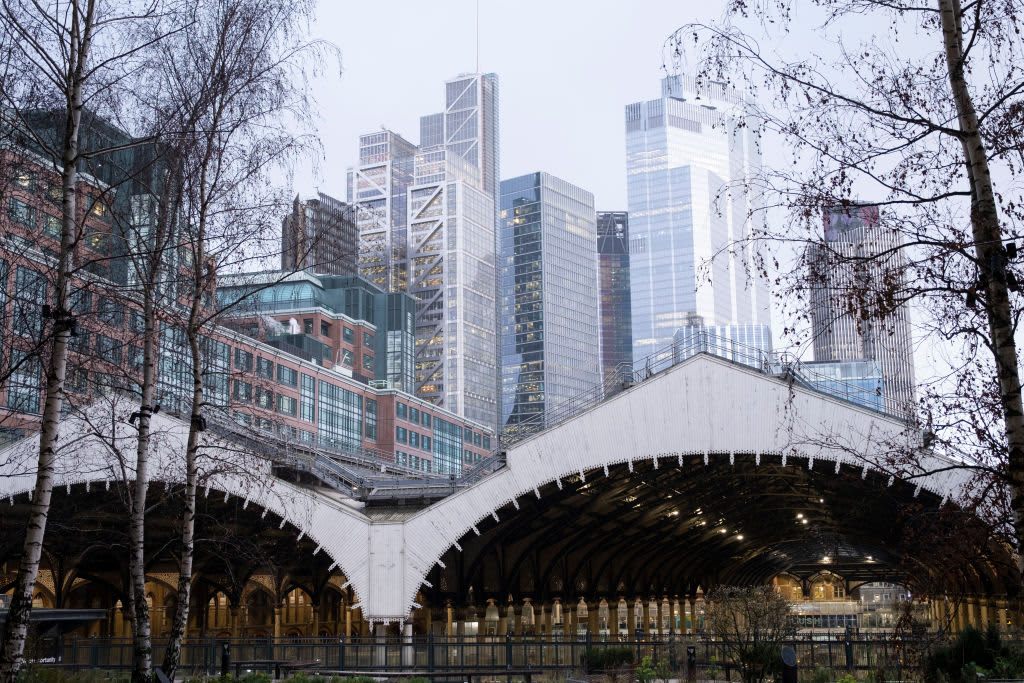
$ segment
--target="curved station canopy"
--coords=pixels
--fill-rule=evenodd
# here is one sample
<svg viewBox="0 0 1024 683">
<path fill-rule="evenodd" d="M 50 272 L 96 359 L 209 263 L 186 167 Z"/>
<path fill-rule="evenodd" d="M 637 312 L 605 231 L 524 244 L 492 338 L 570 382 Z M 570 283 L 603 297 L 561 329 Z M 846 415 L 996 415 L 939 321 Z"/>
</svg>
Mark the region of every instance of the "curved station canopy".
<svg viewBox="0 0 1024 683">
<path fill-rule="evenodd" d="M 198 569 L 213 586 L 246 576 L 276 576 L 278 594 L 288 589 L 282 571 L 311 596 L 331 582 L 368 622 L 406 621 L 416 609 L 533 599 L 537 601 L 685 595 L 720 584 L 763 583 L 783 574 L 804 582 L 826 571 L 847 581 L 847 589 L 868 581 L 902 582 L 918 595 L 968 594 L 1017 598 L 1019 579 L 1009 547 L 958 503 L 968 495 L 969 477 L 921 448 L 920 434 L 901 421 L 704 353 L 639 382 L 588 410 L 516 444 L 505 453 L 505 467 L 431 505 L 364 503 L 286 471 L 224 439 L 204 434 L 203 524 L 208 537 Z M 96 420 L 67 420 L 64 425 L 46 550 L 52 566 L 72 567 L 80 561 L 83 575 L 119 574 L 88 553 L 88 532 L 123 533 L 117 481 L 122 470 L 116 451 L 133 454 L 129 405 L 114 408 L 113 437 L 85 439 Z M 173 570 L 167 540 L 177 523 L 173 495 L 161 504 L 161 491 L 181 483 L 185 423 L 157 414 L 153 451 L 152 566 Z M 16 559 L 19 521 L 27 510 L 34 439 L 5 451 L 0 490 L 13 504 L 0 507 L 0 523 L 5 525 L 3 561 Z M 897 473 L 883 463 L 904 462 Z"/>
</svg>

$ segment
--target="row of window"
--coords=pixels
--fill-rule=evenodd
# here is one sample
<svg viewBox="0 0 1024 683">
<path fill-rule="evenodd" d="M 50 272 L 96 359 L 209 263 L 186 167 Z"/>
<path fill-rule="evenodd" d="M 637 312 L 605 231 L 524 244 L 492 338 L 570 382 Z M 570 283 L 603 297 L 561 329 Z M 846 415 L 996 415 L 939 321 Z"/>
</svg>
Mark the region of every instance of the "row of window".
<svg viewBox="0 0 1024 683">
<path fill-rule="evenodd" d="M 420 433 L 398 426 L 396 429 L 396 442 L 406 444 L 412 447 L 421 448 L 428 451 L 432 450 L 432 438 L 427 435 L 421 435 Z"/>
<path fill-rule="evenodd" d="M 431 461 L 416 455 L 406 453 L 402 451 L 396 451 L 396 460 L 398 465 L 406 465 L 418 470 L 426 472 L 432 472 L 433 465 Z"/>
<path fill-rule="evenodd" d="M 428 413 L 417 408 L 401 402 L 396 402 L 396 418 L 403 420 L 429 428 L 432 426 L 432 416 Z M 474 431 L 468 428 L 462 429 L 456 426 L 456 429 L 462 431 L 461 437 L 469 444 L 486 449 L 490 449 L 490 437 Z M 396 431 L 396 439 L 400 433 Z"/>
<path fill-rule="evenodd" d="M 355 333 L 353 329 L 343 325 L 342 332 L 342 337 L 343 341 L 354 344 Z M 303 321 L 303 333 L 309 335 L 314 334 L 314 319 L 306 317 Z M 372 347 L 374 342 L 374 336 L 368 332 L 362 332 L 363 347 Z M 330 337 L 331 324 L 325 321 L 321 321 L 320 328 L 320 332 L 321 336 Z"/>
</svg>

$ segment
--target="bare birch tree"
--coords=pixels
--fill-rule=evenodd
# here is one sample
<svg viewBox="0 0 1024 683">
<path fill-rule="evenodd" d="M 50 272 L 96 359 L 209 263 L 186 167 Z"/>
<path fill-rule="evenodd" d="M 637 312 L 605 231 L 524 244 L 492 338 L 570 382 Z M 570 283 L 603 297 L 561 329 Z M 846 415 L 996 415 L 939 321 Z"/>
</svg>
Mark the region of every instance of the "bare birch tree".
<svg viewBox="0 0 1024 683">
<path fill-rule="evenodd" d="M 164 673 L 172 677 L 177 668 L 190 606 L 200 437 L 206 426 L 205 407 L 211 404 L 206 385 L 209 373 L 204 355 L 205 337 L 212 322 L 236 301 L 219 305 L 215 297 L 216 272 L 234 270 L 258 257 L 252 249 L 278 222 L 289 203 L 287 194 L 272 181 L 273 174 L 310 150 L 316 138 L 309 134 L 311 106 L 306 70 L 317 67 L 327 46 L 306 40 L 306 24 L 313 6 L 306 2 L 239 0 L 213 0 L 200 4 L 193 20 L 176 41 L 168 42 L 162 84 L 184 108 L 198 113 L 181 127 L 188 143 L 183 150 L 180 181 L 182 224 L 178 242 L 186 260 L 177 271 L 184 308 L 177 323 L 187 345 L 191 391 L 183 406 L 189 410 L 190 429 L 185 456 L 186 479 L 183 495 L 178 590 L 174 618 L 163 664 Z"/>
<path fill-rule="evenodd" d="M 41 355 L 45 377 L 36 481 L 16 586 L 0 646 L 0 681 L 13 681 L 22 662 L 29 617 L 52 491 L 56 439 L 64 397 L 68 344 L 74 324 L 70 296 L 76 249 L 84 237 L 79 181 L 80 168 L 90 159 L 113 150 L 82 146 L 83 115 L 112 105 L 137 71 L 141 53 L 151 44 L 151 37 L 140 38 L 139 27 L 161 15 L 161 2 L 111 4 L 102 0 L 72 0 L 45 5 L 29 0 L 5 0 L 0 11 L 0 31 L 20 74 L 18 83 L 9 83 L 2 95 L 5 106 L 28 125 L 21 113 L 31 107 L 50 111 L 57 128 L 54 136 L 34 134 L 31 124 L 23 127 L 61 176 L 61 210 L 60 243 L 52 276 L 53 294 L 43 312 L 48 311 L 46 344 Z"/>
<path fill-rule="evenodd" d="M 775 284 L 795 328 L 807 318 L 809 294 L 818 286 L 808 254 L 829 253 L 833 265 L 866 272 L 876 264 L 880 277 L 847 283 L 841 315 L 858 315 L 863 324 L 885 320 L 902 307 L 913 305 L 916 327 L 948 369 L 920 390 L 919 422 L 928 448 L 953 459 L 950 464 L 985 478 L 979 490 L 989 490 L 992 482 L 1011 491 L 1001 515 L 1020 552 L 1024 534 L 1024 417 L 1015 333 L 1020 319 L 1020 269 L 1016 259 L 1022 213 L 1020 173 L 1024 168 L 1024 43 L 1020 35 L 1023 7 L 1015 0 L 934 0 L 926 4 L 899 0 L 731 1 L 721 23 L 682 26 L 666 42 L 673 68 L 693 70 L 700 87 L 731 85 L 751 95 L 744 105 L 748 123 L 767 146 L 779 141 L 790 153 L 749 181 L 749 188 L 764 197 L 764 207 L 786 215 L 753 236 L 762 276 L 781 268 Z M 878 229 L 897 233 L 895 245 L 875 253 L 845 254 L 823 239 L 825 215 L 865 204 L 878 206 L 883 219 Z M 910 449 L 890 467 L 920 477 L 919 449 Z M 987 496 L 996 506 L 1005 497 Z"/>
</svg>

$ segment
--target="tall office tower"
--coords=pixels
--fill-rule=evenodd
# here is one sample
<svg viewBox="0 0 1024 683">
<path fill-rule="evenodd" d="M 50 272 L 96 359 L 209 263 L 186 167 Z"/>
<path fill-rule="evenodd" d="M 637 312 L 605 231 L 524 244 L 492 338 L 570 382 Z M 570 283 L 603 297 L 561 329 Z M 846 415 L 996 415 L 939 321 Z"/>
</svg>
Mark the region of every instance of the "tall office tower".
<svg viewBox="0 0 1024 683">
<path fill-rule="evenodd" d="M 283 270 L 310 269 L 320 273 L 342 274 L 355 274 L 359 243 L 353 208 L 344 202 L 319 192 L 316 197 L 304 200 L 298 196 L 294 199 L 292 212 L 282 220 L 282 247 L 281 262 Z"/>
<path fill-rule="evenodd" d="M 741 95 L 716 83 L 707 84 L 698 92 L 693 78 L 670 76 L 662 80 L 662 97 L 625 106 L 628 209 L 630 221 L 630 278 L 632 307 L 634 363 L 672 343 L 674 332 L 686 324 L 688 314 L 698 314 L 708 325 L 770 324 L 769 301 L 766 283 L 754 275 L 749 247 L 737 241 L 748 236 L 754 226 L 748 216 L 758 199 L 744 190 L 743 181 L 760 168 L 760 155 L 753 134 L 740 117 Z"/>
<path fill-rule="evenodd" d="M 359 136 L 359 164 L 347 171 L 348 201 L 355 206 L 355 220 L 359 236 L 358 273 L 388 293 L 406 291 L 408 262 L 407 243 L 407 191 L 412 182 L 413 162 L 418 147 L 397 134 L 387 129 Z"/>
<path fill-rule="evenodd" d="M 619 380 L 632 369 L 632 330 L 628 212 L 597 212 L 597 241 L 600 311 L 601 364 L 603 378 L 606 385 Z"/>
<path fill-rule="evenodd" d="M 899 233 L 882 220 L 877 206 L 862 205 L 830 211 L 824 219 L 824 243 L 809 247 L 807 255 L 810 289 L 810 307 L 815 361 L 840 361 L 875 360 L 881 364 L 885 410 L 896 415 L 913 412 L 915 405 L 913 351 L 908 312 L 903 305 L 884 314 L 857 296 L 857 292 L 885 291 L 894 282 L 902 282 L 906 263 L 897 247 L 900 243 Z"/>
<path fill-rule="evenodd" d="M 458 414 L 486 425 L 494 425 L 497 412 L 495 389 L 497 385 L 496 335 L 494 210 L 492 196 L 480 187 L 478 170 L 469 161 L 443 147 L 420 152 L 415 158 L 413 183 L 409 190 L 408 215 L 409 248 L 408 291 L 416 300 L 415 392 L 422 398 Z"/>
<path fill-rule="evenodd" d="M 501 257 L 502 426 L 512 426 L 557 408 L 560 404 L 601 382 L 598 315 L 599 305 L 596 246 L 597 230 L 593 194 L 542 171 L 501 181 Z"/>
<path fill-rule="evenodd" d="M 443 112 L 421 118 L 421 148 L 425 150 L 441 147 L 469 162 L 477 171 L 481 188 L 493 199 L 495 238 L 495 253 L 498 253 L 498 212 L 500 203 L 499 122 L 499 91 L 497 74 L 460 74 L 445 83 L 445 108 Z M 500 339 L 495 335 L 495 359 L 500 358 Z M 495 396 L 500 394 L 500 373 L 496 373 Z M 498 281 L 496 277 L 494 300 L 499 301 Z M 492 421 L 498 420 L 501 416 L 496 412 Z"/>
</svg>

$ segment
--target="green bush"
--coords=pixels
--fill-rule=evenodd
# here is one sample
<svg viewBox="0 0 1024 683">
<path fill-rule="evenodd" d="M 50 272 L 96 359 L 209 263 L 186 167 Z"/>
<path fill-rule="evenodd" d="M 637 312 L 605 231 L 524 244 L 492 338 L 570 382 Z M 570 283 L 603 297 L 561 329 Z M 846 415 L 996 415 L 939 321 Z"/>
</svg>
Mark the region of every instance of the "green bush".
<svg viewBox="0 0 1024 683">
<path fill-rule="evenodd" d="M 250 672 L 232 679 L 238 683 L 270 683 L 273 679 L 272 675 L 268 673 L 264 673 Z"/>
<path fill-rule="evenodd" d="M 978 680 L 979 675 L 1002 679 L 1018 679 L 1024 676 L 1024 653 L 1018 649 L 1011 648 L 1002 643 L 998 628 L 993 624 L 984 635 L 978 628 L 969 627 L 960 633 L 954 641 L 947 646 L 935 649 L 927 658 L 925 664 L 925 679 L 931 683 L 973 683 Z"/>
<path fill-rule="evenodd" d="M 29 666 L 20 671 L 17 679 L 19 683 L 107 683 L 131 680 L 127 676 L 120 674 L 111 674 L 102 670 L 90 670 L 78 672 L 72 672 L 60 669 L 48 668 L 40 666 Z"/>
<path fill-rule="evenodd" d="M 587 647 L 584 652 L 581 659 L 584 670 L 589 673 L 618 668 L 624 665 L 633 665 L 635 651 L 628 647 Z"/>
<path fill-rule="evenodd" d="M 817 666 L 813 672 L 810 679 L 810 683 L 833 683 L 836 679 L 835 672 L 830 668 L 822 666 Z"/>
</svg>

